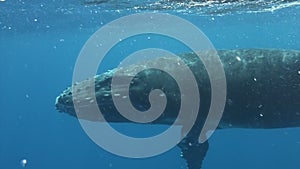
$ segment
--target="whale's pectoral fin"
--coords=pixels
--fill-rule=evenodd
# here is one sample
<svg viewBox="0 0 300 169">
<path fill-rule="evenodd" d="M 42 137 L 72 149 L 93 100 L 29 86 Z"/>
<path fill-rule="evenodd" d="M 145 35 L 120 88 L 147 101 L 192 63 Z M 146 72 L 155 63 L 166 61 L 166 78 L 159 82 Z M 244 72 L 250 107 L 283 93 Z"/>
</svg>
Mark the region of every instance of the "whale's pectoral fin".
<svg viewBox="0 0 300 169">
<path fill-rule="evenodd" d="M 202 163 L 208 150 L 209 145 L 208 141 L 201 143 L 196 142 L 196 143 L 189 142 L 188 139 L 183 139 L 178 145 L 181 149 L 181 156 L 186 160 L 188 169 L 201 169 Z"/>
</svg>

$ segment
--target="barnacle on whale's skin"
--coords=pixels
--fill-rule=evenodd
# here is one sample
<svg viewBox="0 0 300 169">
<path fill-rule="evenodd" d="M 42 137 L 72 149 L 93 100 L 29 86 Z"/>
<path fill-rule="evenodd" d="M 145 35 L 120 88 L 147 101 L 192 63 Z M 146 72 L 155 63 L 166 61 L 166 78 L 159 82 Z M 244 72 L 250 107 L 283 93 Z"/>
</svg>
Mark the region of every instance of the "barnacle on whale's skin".
<svg viewBox="0 0 300 169">
<path fill-rule="evenodd" d="M 300 51 L 292 50 L 266 49 L 240 49 L 236 50 L 219 50 L 218 54 L 223 66 L 225 72 L 227 84 L 227 99 L 223 115 L 218 127 L 219 129 L 232 128 L 258 128 L 265 129 L 295 127 L 300 127 Z M 145 110 L 150 106 L 148 100 L 149 93 L 152 89 L 159 88 L 163 90 L 168 100 L 166 108 L 162 115 L 151 123 L 158 124 L 172 125 L 177 117 L 178 104 L 180 106 L 180 91 L 170 76 L 162 71 L 150 69 L 135 75 L 130 72 L 140 65 L 131 65 L 122 69 L 128 70 L 122 75 L 127 76 L 127 75 L 134 76 L 129 89 L 131 95 L 123 99 L 131 99 L 132 104 L 138 109 Z M 77 101 L 81 102 L 81 106 L 88 106 L 96 101 L 106 121 L 111 122 L 123 122 L 130 123 L 130 121 L 119 114 L 115 108 L 112 100 L 110 83 L 116 69 L 115 69 L 76 84 L 78 91 L 76 96 L 72 95 L 72 87 L 68 88 L 59 95 L 56 100 L 56 109 L 61 112 L 77 117 L 73 105 L 73 101 Z M 186 159 L 188 168 L 191 169 L 200 169 L 203 160 L 208 149 L 208 142 L 201 144 L 197 140 L 206 116 L 205 111 L 210 107 L 210 95 L 211 89 L 208 76 L 204 66 L 195 53 L 187 53 L 179 56 L 188 66 L 195 76 L 198 86 L 201 98 L 200 109 L 195 123 L 192 129 L 182 141 L 178 145 L 182 150 L 182 157 Z M 92 100 L 89 96 L 87 91 L 91 86 L 95 87 L 95 92 L 96 100 Z M 77 118 L 89 120 L 96 120 L 92 114 L 88 113 Z M 161 62 L 167 66 L 171 58 L 159 58 Z M 154 64 L 156 60 L 147 61 L 144 66 Z M 116 88 L 119 90 L 126 90 L 122 84 Z M 207 53 L 200 53 L 198 54 L 207 55 Z M 181 72 L 174 67 L 175 71 Z M 179 76 L 185 78 L 183 74 Z M 91 85 L 91 81 L 96 83 Z M 209 59 L 209 55 L 205 58 Z M 100 121 L 103 119 L 96 119 Z"/>
</svg>

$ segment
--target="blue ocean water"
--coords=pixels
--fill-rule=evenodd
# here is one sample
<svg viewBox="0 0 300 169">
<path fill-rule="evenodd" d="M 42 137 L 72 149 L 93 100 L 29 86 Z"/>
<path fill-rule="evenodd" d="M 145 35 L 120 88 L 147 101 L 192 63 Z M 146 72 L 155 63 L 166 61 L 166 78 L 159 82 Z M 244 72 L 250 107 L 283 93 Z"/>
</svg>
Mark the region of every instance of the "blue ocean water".
<svg viewBox="0 0 300 169">
<path fill-rule="evenodd" d="M 98 147 L 84 132 L 75 118 L 56 112 L 54 104 L 56 96 L 72 82 L 73 68 L 80 50 L 86 41 L 95 31 L 114 19 L 136 12 L 131 10 L 105 10 L 105 6 L 86 6 L 76 0 L 54 1 L 7 1 L 0 0 L 0 70 L 0 108 L 0 169 L 13 168 L 47 169 L 58 168 L 90 169 L 123 168 L 135 169 L 140 168 L 150 169 L 155 168 L 185 168 L 185 162 L 180 156 L 180 150 L 176 147 L 165 153 L 155 157 L 143 159 L 132 159 L 120 157 L 109 153 Z M 211 41 L 217 49 L 254 48 L 269 48 L 292 49 L 300 50 L 300 6 L 293 6 L 268 12 L 246 13 L 230 13 L 223 15 L 175 12 L 171 10 L 161 11 L 176 15 L 188 20 L 201 29 Z M 290 128 L 271 130 L 232 129 L 216 131 L 210 140 L 210 147 L 203 165 L 203 169 L 219 169 L 223 168 L 240 169 L 263 169 L 267 168 L 278 169 L 297 169 L 300 165 L 300 128 Z M 115 66 L 116 60 L 108 60 L 107 64 L 101 66 L 99 71 L 104 71 Z M 158 41 L 154 37 L 139 46 L 143 47 L 153 43 L 159 46 L 166 46 Z M 131 49 L 136 49 L 138 45 L 121 46 L 118 49 L 121 53 Z M 186 49 L 170 45 L 168 49 L 180 53 Z M 158 128 L 152 127 L 140 128 L 146 132 Z M 20 161 L 26 158 L 27 164 L 22 166 Z"/>
</svg>

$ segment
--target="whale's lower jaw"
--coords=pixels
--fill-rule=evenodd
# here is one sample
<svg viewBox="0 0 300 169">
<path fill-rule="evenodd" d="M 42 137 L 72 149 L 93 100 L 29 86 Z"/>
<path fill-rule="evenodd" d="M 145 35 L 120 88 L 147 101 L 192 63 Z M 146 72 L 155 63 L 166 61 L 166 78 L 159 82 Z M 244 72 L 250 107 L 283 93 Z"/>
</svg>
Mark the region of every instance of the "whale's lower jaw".
<svg viewBox="0 0 300 169">
<path fill-rule="evenodd" d="M 300 52 L 292 50 L 252 49 L 241 50 L 222 50 L 218 51 L 219 56 L 223 65 L 226 76 L 227 86 L 227 95 L 224 112 L 218 127 L 218 129 L 233 128 L 260 128 L 265 129 L 295 127 L 300 127 Z M 111 91 L 111 79 L 117 69 L 102 74 L 74 85 L 79 91 L 74 95 L 71 87 L 66 89 L 63 93 L 58 96 L 56 100 L 56 107 L 58 111 L 67 113 L 78 118 L 94 121 L 120 122 L 130 123 L 130 121 L 122 116 L 116 109 L 112 100 Z M 153 89 L 158 88 L 163 90 L 168 101 L 165 110 L 161 116 L 152 122 L 152 124 L 181 125 L 180 119 L 176 120 L 181 99 L 178 88 L 167 74 L 158 70 L 148 70 L 135 76 L 129 89 L 130 92 L 129 97 L 134 107 L 142 111 L 149 109 L 150 105 L 148 100 L 149 92 Z M 180 56 L 185 62 L 196 76 L 197 81 L 201 98 L 199 113 L 194 126 L 184 139 L 178 146 L 182 149 L 182 155 L 187 161 L 189 169 L 199 169 L 208 148 L 208 142 L 201 144 L 197 141 L 202 126 L 205 119 L 210 106 L 211 90 L 209 79 L 206 71 L 203 65 L 196 55 L 192 53 L 188 53 Z M 79 109 L 88 107 L 93 104 L 97 103 L 103 117 L 101 120 L 93 111 L 85 111 L 79 115 L 75 113 L 74 102 L 79 102 Z M 91 83 L 95 90 L 95 99 L 94 101 L 87 90 L 91 89 Z M 132 74 L 129 72 L 140 65 L 133 65 L 128 67 L 127 76 Z M 117 90 L 129 90 L 121 85 Z M 166 64 L 167 66 L 169 58 L 165 58 Z M 153 64 L 153 60 L 146 63 Z"/>
</svg>

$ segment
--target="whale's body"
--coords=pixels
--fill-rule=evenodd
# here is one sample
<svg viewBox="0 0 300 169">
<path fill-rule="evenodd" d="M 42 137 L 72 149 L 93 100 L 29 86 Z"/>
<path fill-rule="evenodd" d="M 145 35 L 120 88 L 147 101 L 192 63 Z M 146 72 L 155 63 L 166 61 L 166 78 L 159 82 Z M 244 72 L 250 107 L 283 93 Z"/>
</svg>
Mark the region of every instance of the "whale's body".
<svg viewBox="0 0 300 169">
<path fill-rule="evenodd" d="M 290 50 L 264 49 L 242 49 L 238 50 L 219 50 L 218 54 L 223 65 L 226 77 L 227 85 L 227 94 L 224 112 L 218 127 L 218 129 L 231 128 L 260 128 L 264 129 L 294 127 L 300 127 L 300 51 Z M 149 69 L 136 75 L 133 80 L 129 89 L 131 102 L 138 110 L 147 110 L 150 106 L 148 99 L 148 95 L 151 90 L 156 88 L 163 89 L 168 101 L 164 113 L 158 118 L 151 123 L 156 124 L 164 124 L 169 125 L 173 124 L 176 118 L 180 103 L 180 93 L 178 87 L 175 82 L 169 75 L 162 71 L 153 69 Z M 187 161 L 188 169 L 197 169 L 201 168 L 202 161 L 208 149 L 208 142 L 201 144 L 197 142 L 198 137 L 210 105 L 211 91 L 208 75 L 202 63 L 194 53 L 188 53 L 180 56 L 189 67 L 192 72 L 194 72 L 201 96 L 201 100 L 199 112 L 195 125 L 178 146 L 182 149 L 182 155 Z M 95 93 L 97 102 L 106 121 L 111 122 L 131 122 L 118 113 L 112 101 L 111 90 L 111 78 L 116 70 L 112 70 L 95 77 Z M 72 92 L 72 88 L 68 88 L 56 99 L 56 109 L 82 119 L 93 120 L 103 120 L 96 117 L 91 113 L 82 114 L 78 117 L 75 112 L 73 101 L 80 101 L 80 105 L 87 107 L 91 102 L 90 97 L 86 91 L 91 84 L 89 79 L 76 84 L 77 89 L 82 89 L 73 96 Z M 138 65 L 133 65 L 128 67 L 127 75 Z M 159 61 L 165 61 L 167 67 L 168 58 L 163 58 Z M 151 64 L 156 61 L 149 61 L 146 65 Z M 119 90 L 126 90 L 120 85 Z"/>
</svg>

